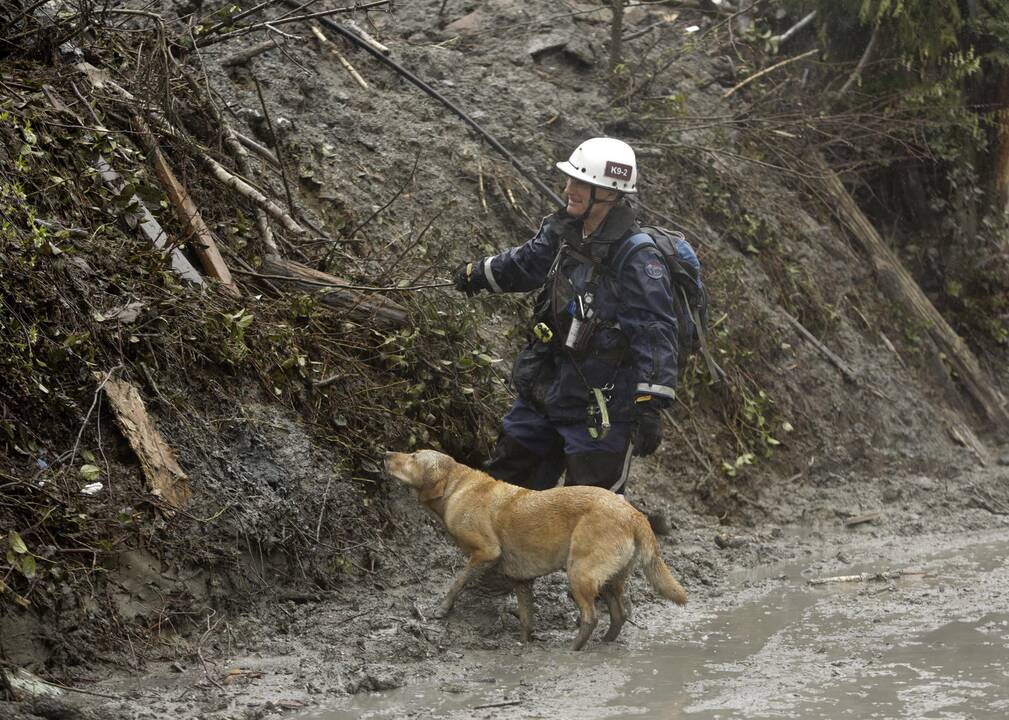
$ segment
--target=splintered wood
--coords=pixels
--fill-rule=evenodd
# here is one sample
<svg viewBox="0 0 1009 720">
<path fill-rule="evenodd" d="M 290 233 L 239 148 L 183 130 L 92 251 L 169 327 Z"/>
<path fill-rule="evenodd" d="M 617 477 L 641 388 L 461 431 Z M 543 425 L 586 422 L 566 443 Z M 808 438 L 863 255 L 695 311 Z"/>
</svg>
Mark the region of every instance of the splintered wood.
<svg viewBox="0 0 1009 720">
<path fill-rule="evenodd" d="M 173 450 L 164 440 L 150 418 L 137 389 L 127 381 L 110 380 L 105 383 L 104 389 L 119 426 L 139 460 L 152 493 L 174 508 L 181 508 L 188 500 L 192 493 L 187 476 L 179 465 Z M 103 378 L 101 373 L 94 373 L 100 382 Z"/>
</svg>

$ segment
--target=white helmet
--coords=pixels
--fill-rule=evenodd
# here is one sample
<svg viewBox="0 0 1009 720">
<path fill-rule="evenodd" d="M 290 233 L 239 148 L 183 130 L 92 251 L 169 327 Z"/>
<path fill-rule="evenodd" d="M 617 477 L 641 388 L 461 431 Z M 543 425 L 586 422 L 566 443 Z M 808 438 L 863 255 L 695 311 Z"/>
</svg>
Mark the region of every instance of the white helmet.
<svg viewBox="0 0 1009 720">
<path fill-rule="evenodd" d="M 636 193 L 637 171 L 635 152 L 626 142 L 611 138 L 598 137 L 587 140 L 578 146 L 567 161 L 556 163 L 556 167 L 568 176 L 598 187 L 629 193 Z"/>
</svg>

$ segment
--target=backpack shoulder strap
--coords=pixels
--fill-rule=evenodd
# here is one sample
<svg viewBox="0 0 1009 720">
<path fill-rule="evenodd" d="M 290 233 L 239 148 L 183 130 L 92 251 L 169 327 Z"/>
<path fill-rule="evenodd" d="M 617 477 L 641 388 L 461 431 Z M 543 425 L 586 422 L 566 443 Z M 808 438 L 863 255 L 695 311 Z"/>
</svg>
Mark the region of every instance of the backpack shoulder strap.
<svg viewBox="0 0 1009 720">
<path fill-rule="evenodd" d="M 619 277 L 631 256 L 646 247 L 658 247 L 653 239 L 647 232 L 639 232 L 632 235 L 622 242 L 610 261 L 610 265 L 614 277 Z"/>
</svg>

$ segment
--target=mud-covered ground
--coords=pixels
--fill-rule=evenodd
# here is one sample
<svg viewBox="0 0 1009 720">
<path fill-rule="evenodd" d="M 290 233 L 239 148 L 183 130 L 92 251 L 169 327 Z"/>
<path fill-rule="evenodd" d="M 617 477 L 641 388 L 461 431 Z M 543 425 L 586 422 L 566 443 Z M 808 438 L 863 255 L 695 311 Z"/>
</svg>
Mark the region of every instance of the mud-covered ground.
<svg viewBox="0 0 1009 720">
<path fill-rule="evenodd" d="M 743 161 L 738 131 L 687 129 L 660 136 L 612 102 L 605 81 L 607 23 L 597 4 L 493 0 L 478 4 L 426 0 L 372 15 L 370 28 L 401 61 L 461 104 L 547 179 L 552 162 L 587 135 L 620 134 L 641 147 L 644 203 L 683 224 L 702 253 L 719 324 L 714 339 L 738 393 L 730 398 L 688 383 L 660 453 L 634 466 L 631 500 L 668 515 L 674 531 L 663 539 L 663 554 L 692 597 L 685 609 L 660 603 L 639 575 L 629 589 L 636 613 L 617 643 L 571 653 L 575 611 L 560 574 L 537 584 L 536 642 L 520 645 L 513 598 L 485 589 L 468 592 L 445 622 L 430 613 L 463 558 L 402 487 L 365 493 L 339 473 L 339 451 L 311 434 L 295 412 L 249 391 L 233 394 L 237 408 L 200 408 L 199 416 L 179 418 L 152 401 L 151 408 L 192 478 L 207 541 L 230 562 L 201 564 L 197 555 L 170 555 L 154 544 L 124 552 L 109 564 L 111 615 L 142 633 L 145 645 L 71 663 L 46 665 L 71 620 L 38 618 L 5 624 L 4 649 L 81 689 L 40 703 L 0 706 L 0 718 L 28 714 L 125 718 L 588 717 L 1005 717 L 1008 571 L 1009 450 L 983 434 L 936 352 L 882 299 L 859 254 L 828 211 L 761 164 Z M 242 67 L 223 70 L 219 62 L 242 44 L 217 45 L 201 56 L 210 84 L 229 105 L 239 130 L 272 144 L 252 78 L 260 78 L 294 181 L 297 203 L 333 236 L 369 218 L 405 183 L 409 190 L 368 224 L 332 269 L 367 284 L 444 278 L 454 263 L 522 242 L 549 207 L 446 110 L 361 53 L 343 48 L 371 85 L 367 92 L 310 41 L 290 42 Z M 627 50 L 647 70 L 671 51 L 680 57 L 649 89 L 688 124 L 760 110 L 721 96 L 739 77 L 689 27 L 711 28 L 714 20 L 701 12 L 644 6 L 628 13 L 628 32 L 662 24 Z M 285 553 L 286 527 L 269 527 L 285 508 L 298 508 L 318 540 L 381 517 L 357 541 L 334 548 L 332 564 Z M 471 303 L 484 343 L 508 361 L 521 337 L 519 301 L 494 299 Z M 780 313 L 789 310 L 850 365 L 857 379 L 849 383 Z M 907 574 L 877 581 L 809 585 L 809 578 L 906 570 Z M 767 426 L 741 440 L 743 410 L 766 416 Z M 284 193 L 278 173 L 262 166 L 256 180 L 279 198 Z M 759 457 L 727 477 L 719 466 L 753 450 Z M 182 377 L 158 378 L 166 394 L 193 392 Z M 848 528 L 844 520 L 873 511 L 879 516 Z M 430 221 L 428 241 L 409 247 Z M 180 3 L 162 2 L 164 12 L 185 11 Z M 390 257 L 402 263 L 387 279 Z"/>
<path fill-rule="evenodd" d="M 394 509 L 404 520 L 390 547 L 390 564 L 370 574 L 363 583 L 325 597 L 303 597 L 261 603 L 252 611 L 198 628 L 140 675 L 108 677 L 83 688 L 105 696 L 65 694 L 61 699 L 99 718 L 362 718 L 437 717 L 552 718 L 619 717 L 778 718 L 791 717 L 1000 718 L 1009 707 L 1009 562 L 1009 516 L 999 510 L 1008 499 L 1006 467 L 1000 466 L 946 480 L 919 476 L 835 480 L 824 488 L 800 479 L 758 499 L 761 503 L 788 505 L 793 522 L 760 522 L 747 529 L 727 527 L 714 518 L 668 508 L 675 530 L 663 540 L 663 554 L 692 596 L 685 609 L 658 600 L 639 574 L 628 589 L 635 613 L 616 644 L 595 640 L 582 653 L 569 651 L 576 614 L 560 573 L 538 582 L 534 642 L 519 644 L 513 598 L 483 586 L 466 593 L 447 620 L 432 620 L 431 611 L 462 557 L 404 488 L 394 492 Z M 809 580 L 862 574 L 869 579 L 813 585 Z M 870 511 L 880 513 L 874 520 L 846 527 L 847 516 Z"/>
</svg>

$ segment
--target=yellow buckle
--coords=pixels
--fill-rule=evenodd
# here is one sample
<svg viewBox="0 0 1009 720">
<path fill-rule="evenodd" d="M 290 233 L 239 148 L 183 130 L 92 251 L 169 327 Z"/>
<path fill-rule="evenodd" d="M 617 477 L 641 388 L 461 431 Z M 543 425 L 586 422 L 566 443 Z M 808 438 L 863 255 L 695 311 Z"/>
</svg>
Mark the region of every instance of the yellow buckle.
<svg viewBox="0 0 1009 720">
<path fill-rule="evenodd" d="M 553 338 L 553 333 L 549 326 L 542 322 L 539 322 L 533 328 L 533 334 L 539 341 L 545 344 L 549 343 Z"/>
<path fill-rule="evenodd" d="M 592 393 L 596 403 L 596 409 L 590 404 L 587 411 L 589 417 L 588 432 L 591 438 L 597 440 L 601 440 L 605 438 L 610 430 L 611 426 L 609 418 L 607 405 L 603 391 L 599 388 L 592 388 Z M 599 414 L 600 420 L 597 427 L 595 416 Z"/>
</svg>

